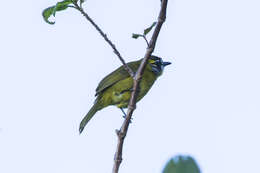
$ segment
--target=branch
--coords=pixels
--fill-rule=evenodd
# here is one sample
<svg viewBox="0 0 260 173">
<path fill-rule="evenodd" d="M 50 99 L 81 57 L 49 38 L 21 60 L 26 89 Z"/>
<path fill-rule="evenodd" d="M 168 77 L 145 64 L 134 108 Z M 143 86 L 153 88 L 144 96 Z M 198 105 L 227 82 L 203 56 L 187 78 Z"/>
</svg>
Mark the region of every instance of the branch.
<svg viewBox="0 0 260 173">
<path fill-rule="evenodd" d="M 117 146 L 114 160 L 113 173 L 118 173 L 119 167 L 122 161 L 122 153 L 124 140 L 126 136 L 131 118 L 134 111 L 136 107 L 136 103 L 138 94 L 138 90 L 141 79 L 146 65 L 147 65 L 149 57 L 150 57 L 154 50 L 159 33 L 161 29 L 162 25 L 166 19 L 166 14 L 167 4 L 168 0 L 161 0 L 161 9 L 159 15 L 157 24 L 150 41 L 144 57 L 134 77 L 134 81 L 133 90 L 130 101 L 128 107 L 127 115 L 121 127 L 121 129 L 116 131 L 118 138 L 118 142 Z"/>
<path fill-rule="evenodd" d="M 142 36 L 144 39 L 148 47 L 149 47 L 149 43 L 145 35 L 142 35 Z"/>
<path fill-rule="evenodd" d="M 101 29 L 90 17 L 83 9 L 83 8 L 78 5 L 77 2 L 73 2 L 73 5 L 74 3 L 76 9 L 82 13 L 83 15 L 95 28 L 105 40 L 112 48 L 115 54 L 117 55 L 119 59 L 122 63 L 125 69 L 129 74 L 132 77 L 134 77 L 134 73 L 131 68 L 127 65 L 125 61 L 122 57 L 118 50 L 117 50 L 115 46 L 112 42 L 107 36 Z"/>
</svg>

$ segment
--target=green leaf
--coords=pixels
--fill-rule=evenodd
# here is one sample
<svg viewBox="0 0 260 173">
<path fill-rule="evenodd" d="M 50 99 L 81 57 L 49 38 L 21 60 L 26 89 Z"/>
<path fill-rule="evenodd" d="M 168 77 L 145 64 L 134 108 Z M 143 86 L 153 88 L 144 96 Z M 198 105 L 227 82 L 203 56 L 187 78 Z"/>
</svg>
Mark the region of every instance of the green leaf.
<svg viewBox="0 0 260 173">
<path fill-rule="evenodd" d="M 144 37 L 142 36 L 144 35 L 138 34 L 133 33 L 132 36 L 132 38 L 136 39 L 140 37 Z"/>
<path fill-rule="evenodd" d="M 72 0 L 65 0 L 61 2 L 59 2 L 57 3 L 54 10 L 53 16 L 55 16 L 56 12 L 57 11 L 61 11 L 67 9 L 68 7 L 72 2 Z"/>
<path fill-rule="evenodd" d="M 149 27 L 144 30 L 144 35 L 147 35 L 153 28 L 156 24 L 156 22 L 152 22 L 154 23 Z"/>
<path fill-rule="evenodd" d="M 54 6 L 52 6 L 44 10 L 42 14 L 45 21 L 46 22 L 50 24 L 55 24 L 55 22 L 49 21 L 49 19 L 51 16 L 52 14 L 55 17 L 57 11 L 61 11 L 66 9 L 68 8 L 71 3 L 72 5 L 72 0 L 65 0 L 61 2 L 59 2 Z"/>
<path fill-rule="evenodd" d="M 86 1 L 84 0 L 80 0 L 80 6 Z"/>
<path fill-rule="evenodd" d="M 200 173 L 200 170 L 197 164 L 193 158 L 189 156 L 177 156 L 171 159 L 170 160 L 166 165 L 163 171 L 163 173 Z"/>
<path fill-rule="evenodd" d="M 51 7 L 50 7 L 44 10 L 42 14 L 45 21 L 46 22 L 50 24 L 54 24 L 56 22 L 53 22 L 49 21 L 49 17 L 53 14 L 53 9 L 54 11 L 55 6 Z"/>
</svg>

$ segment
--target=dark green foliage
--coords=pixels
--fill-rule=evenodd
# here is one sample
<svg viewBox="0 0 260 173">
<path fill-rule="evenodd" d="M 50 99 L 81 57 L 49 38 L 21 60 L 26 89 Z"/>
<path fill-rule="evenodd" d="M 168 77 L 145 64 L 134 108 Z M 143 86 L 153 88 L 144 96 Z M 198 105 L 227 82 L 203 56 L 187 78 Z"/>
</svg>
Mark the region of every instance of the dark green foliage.
<svg viewBox="0 0 260 173">
<path fill-rule="evenodd" d="M 133 32 L 132 37 L 132 38 L 136 39 L 140 37 L 143 37 L 143 35 L 139 34 L 134 34 Z"/>
<path fill-rule="evenodd" d="M 42 14 L 45 21 L 50 24 L 55 24 L 55 22 L 49 21 L 49 19 L 51 16 L 52 14 L 55 18 L 55 15 L 57 11 L 61 11 L 66 9 L 71 6 L 69 5 L 73 3 L 73 0 L 65 0 L 61 2 L 59 2 L 54 6 L 52 6 L 44 10 Z"/>
<path fill-rule="evenodd" d="M 80 6 L 86 1 L 84 0 L 80 0 Z"/>
<path fill-rule="evenodd" d="M 142 37 L 146 39 L 146 35 L 151 31 L 156 24 L 156 22 L 152 22 L 154 23 L 149 27 L 145 29 L 143 34 L 138 34 L 134 33 L 132 34 L 132 38 L 137 39 L 140 37 Z"/>
<path fill-rule="evenodd" d="M 156 24 L 156 22 L 152 22 L 154 23 L 149 27 L 144 30 L 144 35 L 147 35 L 153 28 Z"/>
<path fill-rule="evenodd" d="M 171 159 L 170 160 L 166 165 L 163 171 L 163 173 L 200 173 L 200 170 L 197 164 L 193 158 L 189 156 L 177 156 Z"/>
</svg>

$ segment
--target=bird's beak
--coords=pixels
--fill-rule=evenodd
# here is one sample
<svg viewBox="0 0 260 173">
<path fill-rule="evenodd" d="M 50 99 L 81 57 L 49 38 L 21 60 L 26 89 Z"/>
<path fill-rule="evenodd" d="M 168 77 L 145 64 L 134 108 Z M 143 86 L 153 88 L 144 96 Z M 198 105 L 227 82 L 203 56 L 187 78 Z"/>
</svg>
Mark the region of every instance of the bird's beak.
<svg viewBox="0 0 260 173">
<path fill-rule="evenodd" d="M 171 62 L 163 62 L 163 65 L 164 67 L 171 64 Z"/>
</svg>

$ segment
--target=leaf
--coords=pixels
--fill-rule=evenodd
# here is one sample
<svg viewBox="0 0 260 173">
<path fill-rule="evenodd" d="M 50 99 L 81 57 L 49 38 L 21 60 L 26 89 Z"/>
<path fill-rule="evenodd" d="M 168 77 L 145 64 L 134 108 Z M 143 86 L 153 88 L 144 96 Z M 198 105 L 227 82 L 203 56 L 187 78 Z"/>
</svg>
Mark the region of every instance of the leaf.
<svg viewBox="0 0 260 173">
<path fill-rule="evenodd" d="M 200 170 L 197 164 L 193 158 L 189 156 L 177 156 L 171 159 L 170 160 L 166 165 L 163 171 L 163 173 L 200 173 Z"/>
<path fill-rule="evenodd" d="M 72 2 L 72 0 L 65 0 L 61 2 L 59 2 L 57 3 L 54 10 L 53 16 L 55 16 L 56 12 L 57 11 L 61 11 L 67 9 Z"/>
<path fill-rule="evenodd" d="M 53 14 L 53 9 L 54 11 L 55 6 L 51 7 L 50 7 L 44 10 L 42 14 L 45 21 L 46 22 L 50 24 L 54 24 L 56 22 L 52 22 L 48 20 L 51 15 Z"/>
<path fill-rule="evenodd" d="M 86 1 L 84 0 L 80 0 L 80 6 Z"/>
<path fill-rule="evenodd" d="M 53 15 L 55 17 L 57 11 L 61 11 L 67 9 L 72 2 L 72 0 L 65 0 L 61 2 L 59 2 L 54 6 L 52 6 L 44 10 L 42 14 L 45 21 L 46 22 L 50 24 L 55 24 L 55 22 L 49 21 L 50 16 Z"/>
<path fill-rule="evenodd" d="M 142 36 L 144 35 L 138 34 L 133 33 L 132 36 L 132 38 L 137 39 L 140 37 L 144 37 Z"/>
<path fill-rule="evenodd" d="M 144 35 L 147 35 L 152 29 L 156 24 L 156 22 L 152 22 L 154 23 L 149 27 L 144 30 Z"/>
</svg>

